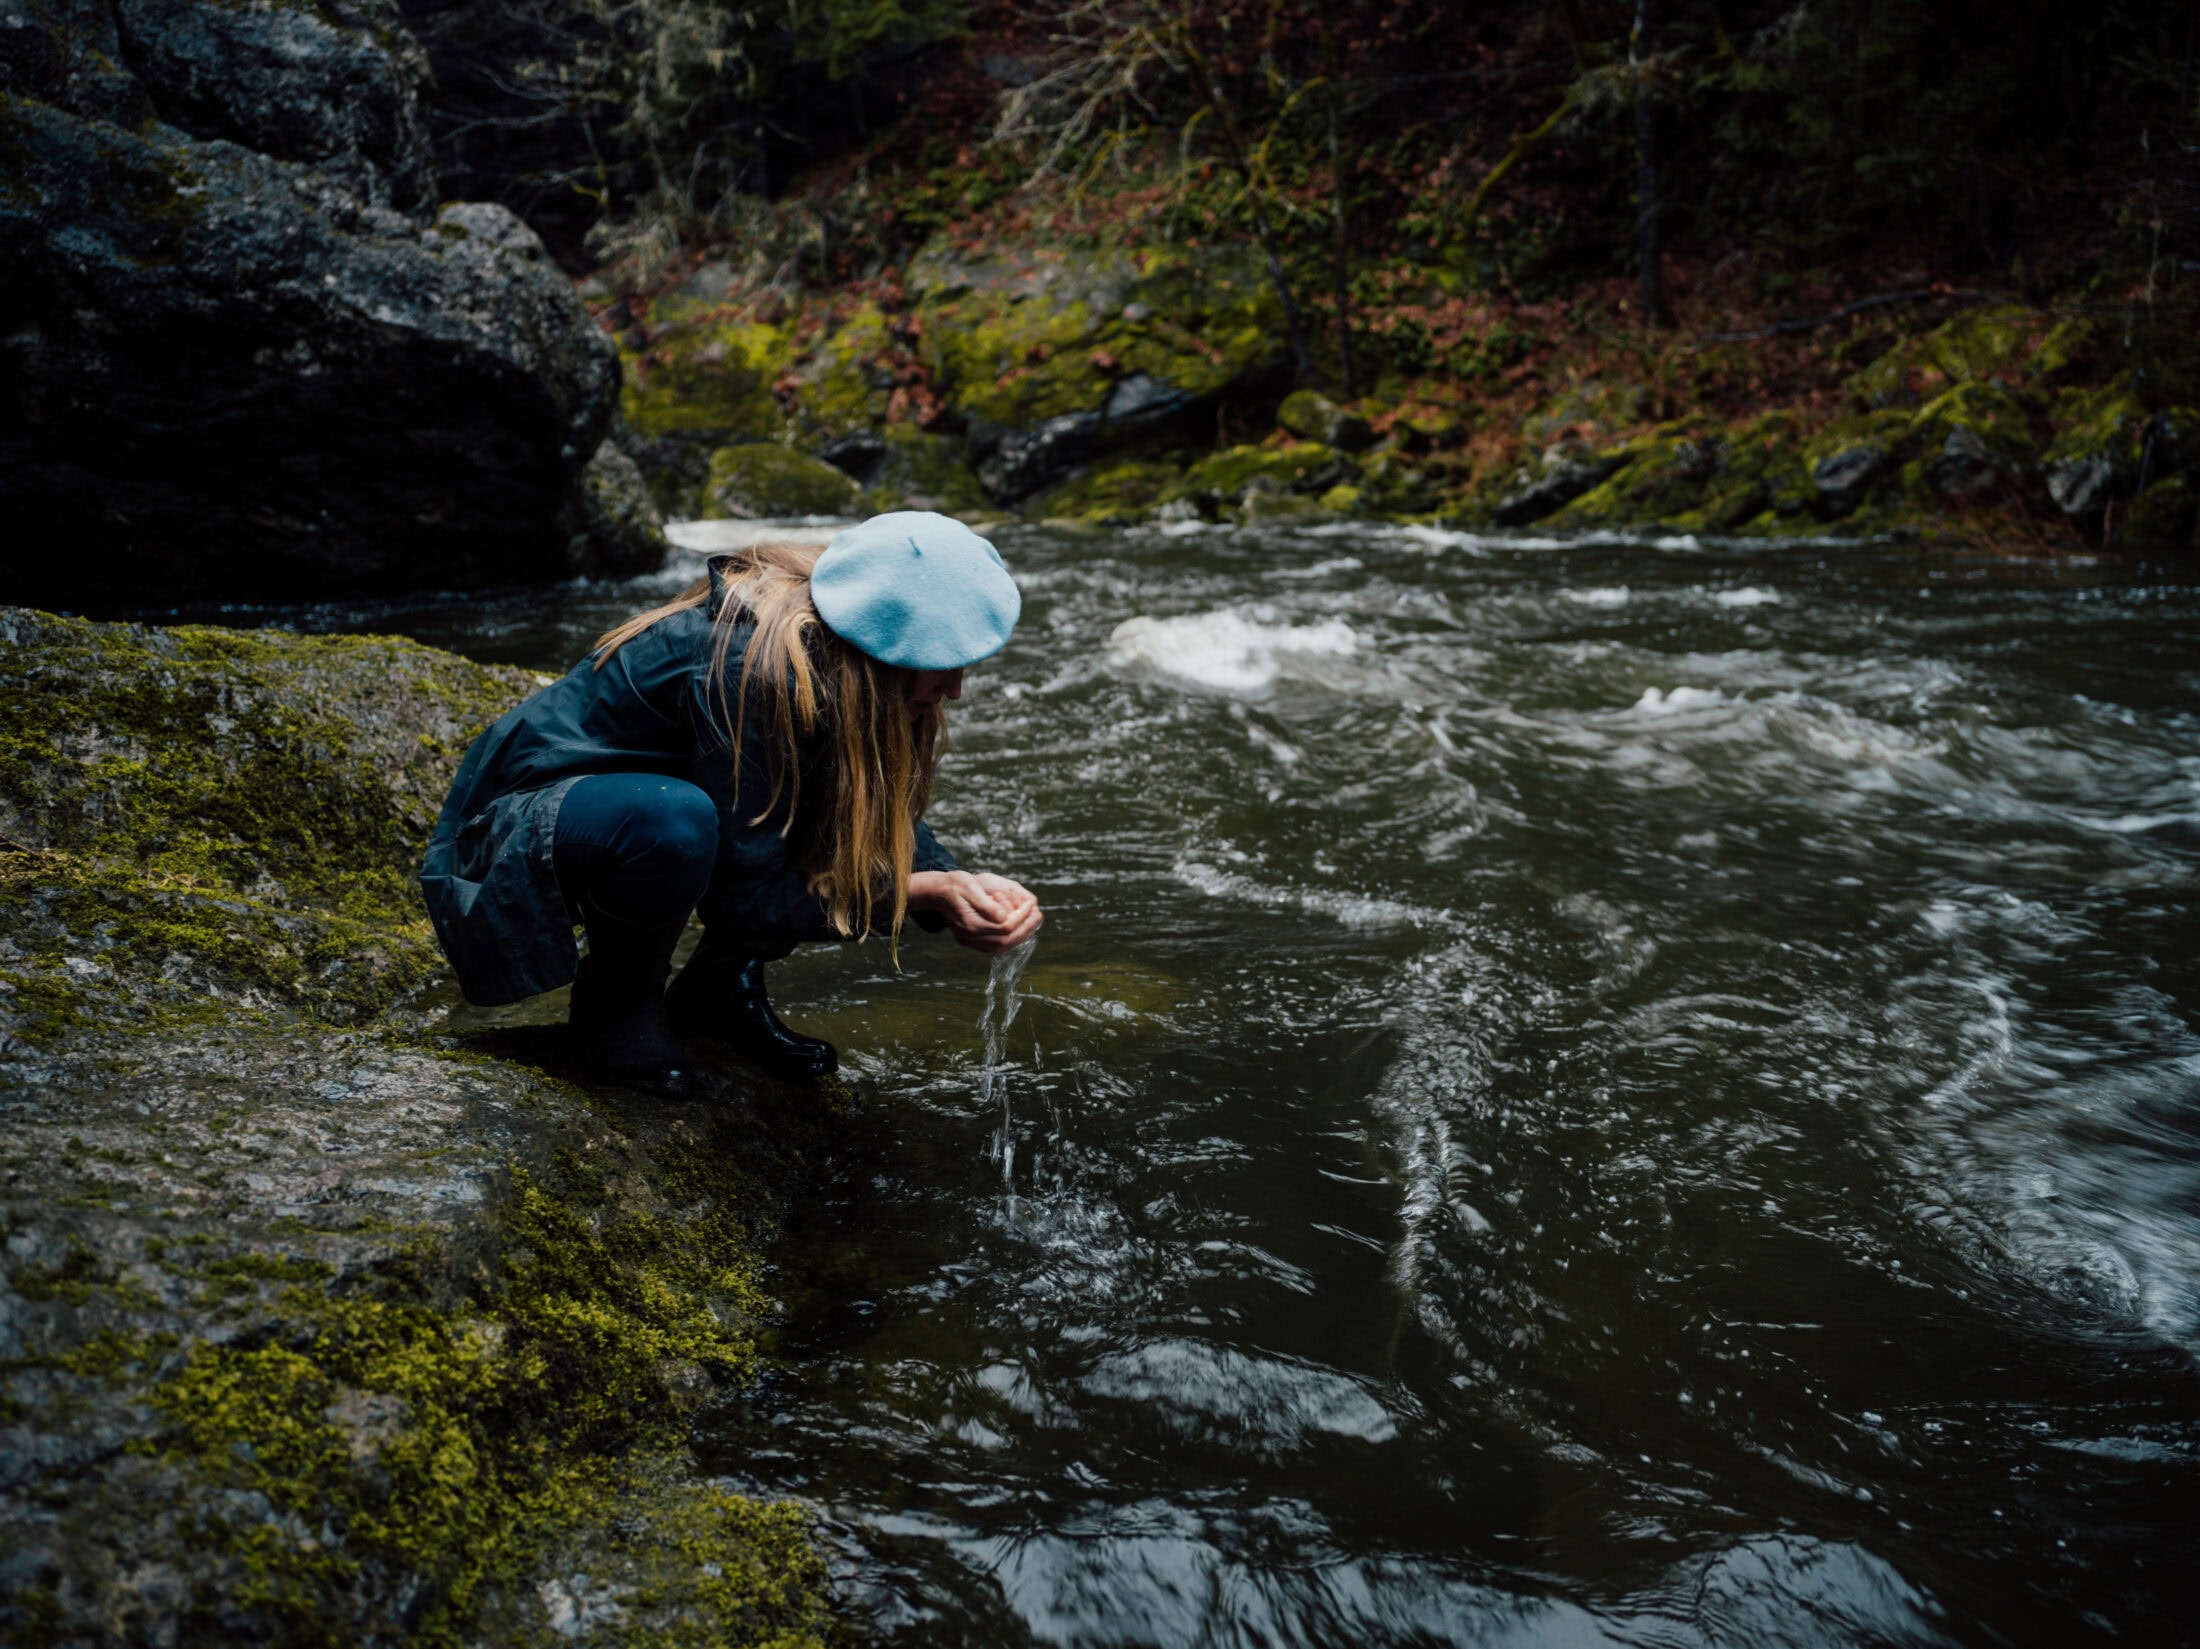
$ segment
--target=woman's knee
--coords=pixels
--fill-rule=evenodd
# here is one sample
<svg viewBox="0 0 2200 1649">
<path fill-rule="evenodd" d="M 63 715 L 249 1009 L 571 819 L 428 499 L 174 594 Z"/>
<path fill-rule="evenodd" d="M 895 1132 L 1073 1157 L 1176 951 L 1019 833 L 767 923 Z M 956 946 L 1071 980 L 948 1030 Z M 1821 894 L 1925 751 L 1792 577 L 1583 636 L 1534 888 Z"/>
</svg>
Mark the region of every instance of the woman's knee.
<svg viewBox="0 0 2200 1649">
<path fill-rule="evenodd" d="M 682 781 L 666 781 L 666 791 L 653 805 L 648 823 L 647 854 L 661 863 L 668 874 L 679 873 L 692 880 L 697 898 L 707 885 L 715 861 L 718 839 L 718 818 L 715 806 L 701 789 Z"/>
<path fill-rule="evenodd" d="M 684 781 L 655 775 L 596 775 L 573 786 L 561 808 L 554 844 L 558 874 L 571 900 L 590 899 L 611 913 L 636 919 L 693 907 L 707 886 L 715 861 L 718 825 L 715 806 L 701 789 Z"/>
</svg>

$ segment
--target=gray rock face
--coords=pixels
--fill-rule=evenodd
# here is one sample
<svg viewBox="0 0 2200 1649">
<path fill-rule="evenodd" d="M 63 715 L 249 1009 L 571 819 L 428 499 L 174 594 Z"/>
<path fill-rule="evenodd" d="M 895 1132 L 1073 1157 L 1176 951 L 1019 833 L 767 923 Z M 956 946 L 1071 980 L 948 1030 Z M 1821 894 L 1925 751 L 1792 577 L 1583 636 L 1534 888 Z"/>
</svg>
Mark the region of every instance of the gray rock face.
<svg viewBox="0 0 2200 1649">
<path fill-rule="evenodd" d="M 2050 463 L 2046 471 L 2049 494 L 2066 516 L 2081 517 L 2096 514 L 2106 506 L 2114 492 L 2116 477 L 2113 463 L 2105 455 L 2091 454 Z"/>
<path fill-rule="evenodd" d="M 1820 512 L 1829 517 L 1846 516 L 1861 505 L 1872 484 L 1891 462 L 1891 455 L 1885 448 L 1874 443 L 1860 443 L 1829 455 L 1816 465 L 1813 474 Z"/>
<path fill-rule="evenodd" d="M 2012 478 L 2003 463 L 1975 433 L 1959 428 L 1948 433 L 1940 451 L 1925 464 L 1924 479 L 1936 492 L 1956 503 L 1984 503 L 2000 496 L 2010 489 Z"/>
<path fill-rule="evenodd" d="M 1023 499 L 1087 460 L 1097 448 L 1102 419 L 1096 411 L 1060 414 L 1028 428 L 1002 429 L 980 425 L 972 429 L 968 448 L 981 483 L 993 498 L 1011 502 Z"/>
<path fill-rule="evenodd" d="M 364 200 L 408 208 L 434 203 L 434 167 L 418 99 L 428 79 L 427 59 L 390 0 L 321 0 L 315 4 L 179 4 L 174 0 L 115 0 L 122 49 L 162 121 L 205 139 L 224 139 L 275 158 L 305 164 L 348 183 Z"/>
<path fill-rule="evenodd" d="M 0 151 L 7 155 L 0 202 L 0 511 L 12 524 L 0 562 L 11 596 L 60 606 L 313 593 L 424 583 L 464 586 L 566 574 L 575 488 L 601 440 L 617 393 L 618 360 L 531 233 L 502 207 L 456 204 L 430 217 L 431 182 L 417 110 L 423 59 L 385 0 L 337 0 L 307 8 L 129 0 L 0 0 Z"/>
<path fill-rule="evenodd" d="M 577 493 L 568 555 L 576 570 L 600 572 L 616 576 L 650 571 L 661 564 L 670 547 L 661 518 L 640 469 L 608 439 L 600 446 L 584 472 Z"/>
<path fill-rule="evenodd" d="M 1590 457 L 1547 456 L 1541 473 L 1524 476 L 1498 504 L 1492 519 L 1500 526 L 1523 526 L 1547 516 L 1601 484 L 1620 468 L 1620 459 L 1600 456 Z"/>
</svg>

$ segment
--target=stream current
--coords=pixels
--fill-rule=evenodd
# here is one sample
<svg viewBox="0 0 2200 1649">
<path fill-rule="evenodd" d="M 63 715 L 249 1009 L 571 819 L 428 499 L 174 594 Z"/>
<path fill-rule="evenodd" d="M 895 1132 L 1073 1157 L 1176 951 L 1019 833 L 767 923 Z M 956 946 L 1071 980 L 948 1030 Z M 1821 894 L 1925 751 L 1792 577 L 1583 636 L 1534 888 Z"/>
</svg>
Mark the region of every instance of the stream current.
<svg viewBox="0 0 2200 1649">
<path fill-rule="evenodd" d="M 774 998 L 795 1026 L 835 1038 L 867 1104 L 826 1190 L 793 1211 L 775 1372 L 705 1447 L 712 1470 L 820 1508 L 851 1606 L 886 1643 L 1131 1645 L 2171 1643 L 2200 1632 L 2200 588 L 2096 568 L 1924 560 L 1913 551 L 1546 540 L 1358 529 L 1002 536 L 1027 604 L 1014 644 L 971 675 L 930 817 L 969 864 L 1026 880 L 1050 913 L 986 1057 L 984 959 L 918 936 L 897 977 L 879 946 L 811 950 L 774 967 Z M 308 627 L 397 629 L 480 657 L 560 670 L 605 626 L 690 577 L 684 565 L 633 584 L 260 615 Z"/>
</svg>

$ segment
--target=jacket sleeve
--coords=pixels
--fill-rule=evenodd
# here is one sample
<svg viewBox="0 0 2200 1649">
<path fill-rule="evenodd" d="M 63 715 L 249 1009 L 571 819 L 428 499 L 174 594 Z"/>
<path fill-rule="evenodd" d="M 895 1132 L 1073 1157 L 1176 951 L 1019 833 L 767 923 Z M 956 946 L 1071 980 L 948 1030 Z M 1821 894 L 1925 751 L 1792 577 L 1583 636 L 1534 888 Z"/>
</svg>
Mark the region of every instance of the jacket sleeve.
<svg viewBox="0 0 2200 1649">
<path fill-rule="evenodd" d="M 928 825 L 920 820 L 915 827 L 913 869 L 917 871 L 949 871 L 962 869 L 959 861 L 935 836 Z"/>
</svg>

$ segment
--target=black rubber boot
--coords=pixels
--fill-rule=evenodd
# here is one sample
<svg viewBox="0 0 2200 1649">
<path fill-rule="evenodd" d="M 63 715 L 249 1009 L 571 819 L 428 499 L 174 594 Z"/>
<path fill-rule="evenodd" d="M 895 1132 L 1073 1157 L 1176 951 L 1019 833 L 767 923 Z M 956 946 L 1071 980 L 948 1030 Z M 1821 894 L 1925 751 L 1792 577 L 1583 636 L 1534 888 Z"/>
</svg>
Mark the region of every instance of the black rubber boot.
<svg viewBox="0 0 2200 1649">
<path fill-rule="evenodd" d="M 675 1034 L 667 1015 L 664 984 L 680 928 L 642 928 L 591 912 L 585 917 L 589 946 L 570 994 L 569 1022 L 581 1040 L 583 1057 L 596 1078 L 673 1099 L 715 1098 L 722 1085 L 700 1068 Z"/>
<path fill-rule="evenodd" d="M 682 1035 L 719 1040 L 766 1072 L 784 1078 L 815 1078 L 837 1070 L 837 1051 L 831 1043 L 794 1032 L 779 1019 L 767 999 L 764 974 L 766 958 L 730 945 L 714 945 L 709 934 L 668 992 L 666 1000 L 670 1023 Z"/>
</svg>

